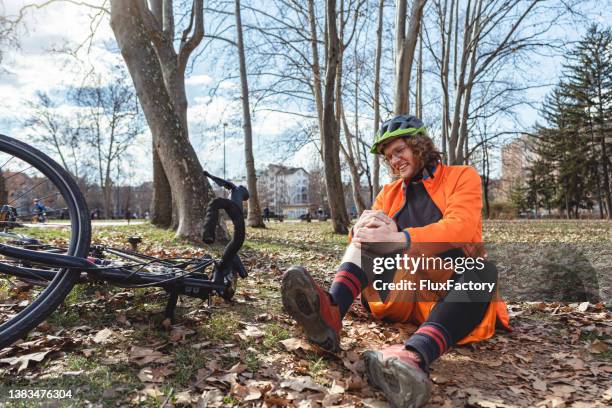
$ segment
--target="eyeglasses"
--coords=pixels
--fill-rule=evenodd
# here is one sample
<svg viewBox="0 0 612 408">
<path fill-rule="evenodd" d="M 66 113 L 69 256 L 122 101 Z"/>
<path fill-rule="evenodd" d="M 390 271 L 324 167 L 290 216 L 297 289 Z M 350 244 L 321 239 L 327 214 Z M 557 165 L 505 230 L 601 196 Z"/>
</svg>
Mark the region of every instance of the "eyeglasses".
<svg viewBox="0 0 612 408">
<path fill-rule="evenodd" d="M 402 158 L 402 155 L 406 153 L 408 147 L 405 143 L 395 148 L 390 152 L 385 154 L 385 157 L 388 162 L 392 161 L 393 157 L 400 158 Z"/>
</svg>

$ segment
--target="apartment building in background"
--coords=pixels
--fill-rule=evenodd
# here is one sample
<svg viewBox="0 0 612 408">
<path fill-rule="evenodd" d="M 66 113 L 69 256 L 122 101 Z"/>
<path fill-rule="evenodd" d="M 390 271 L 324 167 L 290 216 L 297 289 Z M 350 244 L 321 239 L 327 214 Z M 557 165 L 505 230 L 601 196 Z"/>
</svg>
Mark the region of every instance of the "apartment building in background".
<svg viewBox="0 0 612 408">
<path fill-rule="evenodd" d="M 528 135 L 521 135 L 509 143 L 502 147 L 501 151 L 502 169 L 501 179 L 499 183 L 499 188 L 496 193 L 495 201 L 504 202 L 508 201 L 509 194 L 513 186 L 520 185 L 525 185 L 527 177 L 527 170 L 532 163 L 537 159 L 538 155 L 534 152 L 533 145 L 533 139 Z"/>
<path fill-rule="evenodd" d="M 258 174 L 258 179 L 257 181 L 260 205 L 262 209 L 266 207 L 276 214 L 282 214 L 287 218 L 297 218 L 309 212 L 311 207 L 309 192 L 309 173 L 301 167 L 292 167 L 276 164 L 270 164 L 265 170 Z"/>
</svg>

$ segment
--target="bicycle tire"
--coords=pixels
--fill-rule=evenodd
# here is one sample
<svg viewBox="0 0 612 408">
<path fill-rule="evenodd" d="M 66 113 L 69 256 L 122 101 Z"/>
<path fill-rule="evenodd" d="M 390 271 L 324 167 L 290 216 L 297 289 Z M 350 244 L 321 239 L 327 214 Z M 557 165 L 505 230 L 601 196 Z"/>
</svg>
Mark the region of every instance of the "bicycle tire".
<svg viewBox="0 0 612 408">
<path fill-rule="evenodd" d="M 83 257 L 88 255 L 91 236 L 91 225 L 87 205 L 75 181 L 67 171 L 47 155 L 27 144 L 4 135 L 0 134 L 0 153 L 5 153 L 17 158 L 43 174 L 56 188 L 67 206 L 69 219 L 71 223 L 70 232 L 70 239 L 67 250 L 68 255 Z M 81 272 L 64 269 L 59 269 L 53 279 L 45 289 L 26 307 L 0 325 L 0 349 L 8 346 L 25 335 L 42 322 L 61 304 L 73 287 L 78 277 Z"/>
</svg>

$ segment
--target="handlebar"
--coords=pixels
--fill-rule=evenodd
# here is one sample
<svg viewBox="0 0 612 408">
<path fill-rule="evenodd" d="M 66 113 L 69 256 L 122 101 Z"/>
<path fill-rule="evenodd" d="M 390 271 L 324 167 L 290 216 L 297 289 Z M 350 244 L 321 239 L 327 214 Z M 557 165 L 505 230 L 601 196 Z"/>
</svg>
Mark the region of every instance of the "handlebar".
<svg viewBox="0 0 612 408">
<path fill-rule="evenodd" d="M 204 228 L 203 241 L 208 244 L 212 244 L 215 240 L 215 230 L 218 219 L 218 210 L 223 208 L 230 217 L 234 225 L 234 235 L 228 245 L 224 248 L 224 252 L 220 263 L 216 266 L 213 279 L 216 283 L 221 283 L 230 270 L 234 270 L 240 277 L 247 278 L 247 272 L 237 253 L 241 247 L 244 241 L 245 230 L 244 221 L 243 202 L 249 199 L 249 191 L 242 185 L 237 186 L 233 183 L 204 171 L 204 175 L 209 178 L 219 186 L 230 191 L 230 199 L 218 198 L 212 200 L 207 209 Z"/>
<path fill-rule="evenodd" d="M 234 233 L 232 238 L 225 248 L 220 262 L 215 271 L 215 276 L 213 280 L 218 281 L 222 280 L 226 270 L 232 266 L 235 258 L 245 239 L 245 224 L 242 210 L 238 204 L 231 200 L 223 198 L 216 198 L 209 203 L 204 221 L 204 227 L 203 240 L 206 244 L 210 244 L 214 243 L 216 236 L 215 230 L 218 222 L 219 214 L 219 209 L 224 209 L 231 219 L 234 226 Z M 221 272 L 220 276 L 216 271 Z"/>
<path fill-rule="evenodd" d="M 232 190 L 236 188 L 236 185 L 222 178 L 215 176 L 204 170 L 204 175 L 212 180 L 219 186 L 225 188 L 229 190 Z"/>
</svg>

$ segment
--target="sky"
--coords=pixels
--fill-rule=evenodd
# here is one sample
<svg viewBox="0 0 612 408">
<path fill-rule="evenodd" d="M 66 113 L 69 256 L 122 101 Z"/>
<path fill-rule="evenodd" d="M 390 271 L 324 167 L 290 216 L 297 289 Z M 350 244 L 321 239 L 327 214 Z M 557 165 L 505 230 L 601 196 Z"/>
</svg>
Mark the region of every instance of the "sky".
<svg viewBox="0 0 612 408">
<path fill-rule="evenodd" d="M 28 141 L 27 131 L 23 130 L 23 123 L 28 115 L 27 101 L 34 101 L 37 92 L 59 94 L 71 87 L 81 84 L 85 75 L 92 69 L 104 75 L 113 64 L 123 63 L 115 43 L 112 31 L 106 19 L 97 27 L 93 44 L 86 41 L 90 34 L 90 25 L 92 10 L 66 3 L 58 3 L 26 14 L 24 21 L 27 29 L 20 32 L 20 49 L 7 51 L 2 66 L 8 72 L 0 73 L 0 133 Z M 186 80 L 189 107 L 188 116 L 192 143 L 204 167 L 215 174 L 223 175 L 223 128 L 222 123 L 228 123 L 225 133 L 226 139 L 226 173 L 228 177 L 238 177 L 244 174 L 244 162 L 243 133 L 240 122 L 241 116 L 239 101 L 220 97 L 211 98 L 201 90 L 211 85 L 213 79 L 203 69 L 196 67 Z M 294 123 L 296 117 L 278 112 L 258 112 L 253 118 L 254 148 L 258 169 L 285 158 L 286 154 L 270 149 L 270 142 Z M 133 181 L 151 180 L 149 134 L 143 134 L 131 150 L 130 168 L 142 170 L 136 171 Z M 310 167 L 314 150 L 306 148 L 284 162 L 283 164 Z M 4 11 L 6 15 L 16 15 L 25 2 L 20 0 L 4 0 Z M 74 50 L 78 48 L 78 44 L 83 44 L 78 53 L 78 58 L 55 51 L 67 47 Z M 220 89 L 238 87 L 238 83 L 224 82 Z"/>
<path fill-rule="evenodd" d="M 107 17 L 98 24 L 92 44 L 86 41 L 90 34 L 90 23 L 94 10 L 60 2 L 28 13 L 23 21 L 28 30 L 22 29 L 19 36 L 21 48 L 7 52 L 2 66 L 9 73 L 0 73 L 0 133 L 27 140 L 27 135 L 22 126 L 28 112 L 26 102 L 34 99 L 36 92 L 41 91 L 59 95 L 68 88 L 79 85 L 89 69 L 104 74 L 112 64 L 122 64 Z M 214 81 L 213 76 L 226 67 L 215 66 L 215 59 L 204 53 L 186 79 L 186 85 L 189 105 L 188 116 L 192 143 L 204 167 L 215 174 L 223 175 L 223 123 L 228 123 L 225 133 L 226 161 L 226 173 L 230 178 L 244 175 L 244 154 L 242 140 L 240 101 L 222 96 L 210 97 L 207 91 Z M 273 143 L 280 135 L 293 131 L 297 117 L 284 113 L 258 110 L 253 119 L 254 148 L 257 168 L 263 168 L 267 163 L 278 162 L 310 169 L 316 152 L 312 146 L 304 148 L 290 158 Z M 133 182 L 150 180 L 151 174 L 149 135 L 144 133 L 131 150 L 130 166 L 136 170 Z M 553 84 L 561 73 L 561 58 L 540 57 L 530 69 L 539 80 L 545 75 Z M 611 0 L 606 0 L 585 1 L 593 10 L 593 20 L 602 23 L 612 21 Z M 527 131 L 538 119 L 538 111 L 524 106 L 519 112 L 520 121 Z M 20 0 L 4 0 L 4 15 L 15 15 L 26 1 Z M 558 35 L 579 37 L 584 27 L 565 27 L 559 29 Z M 528 91 L 526 97 L 534 101 L 542 101 L 549 88 Z M 82 44 L 77 53 L 79 58 L 55 51 L 66 47 L 74 51 L 78 44 Z M 237 81 L 226 81 L 221 84 L 221 89 L 231 90 L 239 85 Z"/>
</svg>

